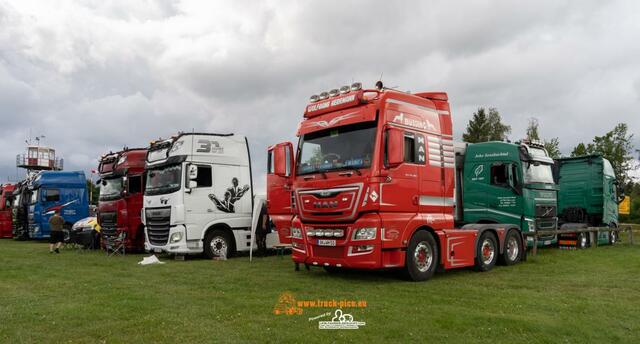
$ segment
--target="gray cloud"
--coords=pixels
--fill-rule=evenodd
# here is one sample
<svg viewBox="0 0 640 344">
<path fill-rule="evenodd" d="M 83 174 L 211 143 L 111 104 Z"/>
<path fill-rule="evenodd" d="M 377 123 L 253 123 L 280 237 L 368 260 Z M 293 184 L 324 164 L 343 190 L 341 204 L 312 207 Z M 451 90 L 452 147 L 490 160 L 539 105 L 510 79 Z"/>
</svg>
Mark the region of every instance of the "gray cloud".
<svg viewBox="0 0 640 344">
<path fill-rule="evenodd" d="M 264 186 L 265 150 L 269 144 L 295 139 L 295 130 L 309 95 L 357 80 L 372 85 L 382 72 L 386 85 L 413 91 L 440 89 L 449 92 L 457 138 L 478 106 L 496 106 L 513 129 L 512 139 L 522 137 L 528 118 L 537 117 L 544 137 L 560 137 L 561 149 L 567 154 L 576 143 L 590 140 L 621 122 L 627 122 L 632 132 L 640 133 L 640 120 L 635 112 L 640 106 L 640 45 L 640 24 L 633 15 L 640 9 L 636 2 L 614 1 L 468 2 L 463 5 L 447 2 L 330 1 L 311 3 L 272 1 L 195 2 L 189 1 L 95 1 L 48 3 L 24 1 L 12 3 L 0 2 L 0 146 L 0 180 L 16 176 L 15 155 L 23 150 L 27 135 L 47 135 L 45 142 L 55 147 L 66 159 L 67 169 L 91 170 L 102 152 L 128 146 L 146 146 L 151 139 L 191 129 L 245 134 L 250 138 L 256 185 Z"/>
</svg>

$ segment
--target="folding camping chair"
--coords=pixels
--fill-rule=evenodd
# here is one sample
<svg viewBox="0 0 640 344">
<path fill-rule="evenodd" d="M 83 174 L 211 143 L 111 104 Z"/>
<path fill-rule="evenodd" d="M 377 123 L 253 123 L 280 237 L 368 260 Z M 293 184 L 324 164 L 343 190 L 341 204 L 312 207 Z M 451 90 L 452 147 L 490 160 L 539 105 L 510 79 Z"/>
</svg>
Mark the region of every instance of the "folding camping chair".
<svg viewBox="0 0 640 344">
<path fill-rule="evenodd" d="M 77 250 L 81 252 L 89 250 L 93 247 L 94 243 L 94 239 L 92 231 L 82 231 L 74 234 L 72 237 L 75 243 Z"/>
<path fill-rule="evenodd" d="M 63 229 L 64 239 L 63 244 L 63 248 L 66 249 L 73 249 L 77 248 L 77 243 L 76 234 L 73 230 Z"/>
<path fill-rule="evenodd" d="M 127 232 L 123 231 L 114 235 L 104 235 L 105 243 L 105 248 L 107 256 L 120 255 L 125 255 L 126 253 L 125 241 L 126 237 L 126 233 Z"/>
</svg>

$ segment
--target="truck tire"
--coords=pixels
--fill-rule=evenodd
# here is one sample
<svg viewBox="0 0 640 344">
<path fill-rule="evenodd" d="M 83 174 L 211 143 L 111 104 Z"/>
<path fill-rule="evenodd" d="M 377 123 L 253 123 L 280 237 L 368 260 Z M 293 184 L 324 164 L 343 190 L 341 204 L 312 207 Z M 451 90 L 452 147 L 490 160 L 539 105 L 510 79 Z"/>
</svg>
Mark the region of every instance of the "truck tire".
<svg viewBox="0 0 640 344">
<path fill-rule="evenodd" d="M 417 231 L 412 237 L 406 251 L 404 273 L 405 278 L 414 281 L 423 281 L 427 280 L 433 276 L 438 265 L 438 258 L 439 256 L 438 247 L 432 234 L 426 231 Z"/>
<path fill-rule="evenodd" d="M 521 237 L 516 230 L 511 230 L 506 234 L 503 252 L 499 257 L 500 264 L 509 266 L 510 265 L 514 265 L 522 260 L 523 252 L 523 245 Z"/>
<path fill-rule="evenodd" d="M 477 242 L 475 263 L 474 270 L 484 272 L 491 270 L 495 265 L 498 259 L 499 252 L 496 238 L 491 232 L 487 231 L 482 233 Z"/>
<path fill-rule="evenodd" d="M 233 241 L 228 232 L 220 229 L 215 229 L 207 233 L 203 242 L 203 250 L 205 257 L 211 259 L 215 257 L 219 257 L 224 249 L 226 251 L 226 257 L 228 258 L 232 257 L 235 252 Z"/>
<path fill-rule="evenodd" d="M 576 248 L 579 249 L 585 249 L 590 246 L 589 245 L 587 234 L 584 232 L 580 233 L 577 233 L 576 240 Z"/>
</svg>

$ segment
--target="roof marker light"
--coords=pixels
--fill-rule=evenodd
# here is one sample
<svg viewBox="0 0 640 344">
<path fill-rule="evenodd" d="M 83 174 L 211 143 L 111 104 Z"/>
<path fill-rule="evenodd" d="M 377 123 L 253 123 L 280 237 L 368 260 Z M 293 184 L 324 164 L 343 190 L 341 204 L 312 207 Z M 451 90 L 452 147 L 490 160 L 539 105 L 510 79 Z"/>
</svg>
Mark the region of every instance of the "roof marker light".
<svg viewBox="0 0 640 344">
<path fill-rule="evenodd" d="M 329 98 L 329 93 L 327 92 L 322 92 L 321 94 L 320 92 L 319 98 L 320 100 L 324 100 L 328 98 Z"/>
<path fill-rule="evenodd" d="M 351 90 L 350 86 L 345 85 L 345 86 L 340 87 L 339 91 L 340 91 L 341 94 L 345 94 L 350 92 Z"/>
<path fill-rule="evenodd" d="M 357 91 L 361 89 L 362 89 L 362 84 L 360 82 L 356 82 L 351 85 L 351 90 L 353 91 Z"/>
<path fill-rule="evenodd" d="M 310 98 L 310 102 L 316 102 L 321 98 L 317 95 L 312 95 Z"/>
<path fill-rule="evenodd" d="M 333 89 L 329 91 L 329 95 L 330 97 L 334 97 L 339 95 L 339 90 L 337 89 Z"/>
</svg>

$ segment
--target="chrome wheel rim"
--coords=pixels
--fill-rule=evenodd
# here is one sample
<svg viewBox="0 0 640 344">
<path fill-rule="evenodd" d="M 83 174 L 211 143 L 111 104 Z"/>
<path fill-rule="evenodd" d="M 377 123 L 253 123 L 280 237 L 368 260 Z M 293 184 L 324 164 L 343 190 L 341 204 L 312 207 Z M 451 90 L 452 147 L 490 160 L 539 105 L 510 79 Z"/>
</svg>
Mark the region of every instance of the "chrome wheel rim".
<svg viewBox="0 0 640 344">
<path fill-rule="evenodd" d="M 493 260 L 495 255 L 495 249 L 491 240 L 487 238 L 483 242 L 481 248 L 482 260 L 485 265 L 486 265 L 490 264 Z"/>
<path fill-rule="evenodd" d="M 420 272 L 425 272 L 429 270 L 433 262 L 433 252 L 430 246 L 426 241 L 421 241 L 416 247 L 414 253 L 414 258 L 415 264 L 417 268 Z"/>
<path fill-rule="evenodd" d="M 587 241 L 587 239 L 585 235 L 583 233 L 580 238 L 580 247 L 586 247 Z"/>
<path fill-rule="evenodd" d="M 615 232 L 611 232 L 611 242 L 612 244 L 616 242 L 617 238 L 615 237 L 617 236 Z"/>
<path fill-rule="evenodd" d="M 213 238 L 210 244 L 211 249 L 214 254 L 218 256 L 222 254 L 223 250 L 226 254 L 227 250 L 227 244 L 225 239 L 221 237 L 216 237 L 214 238 Z"/>
<path fill-rule="evenodd" d="M 519 246 L 517 241 L 515 237 L 513 237 L 513 236 L 509 238 L 507 245 L 507 254 L 508 258 L 511 262 L 516 260 L 519 253 Z"/>
</svg>

